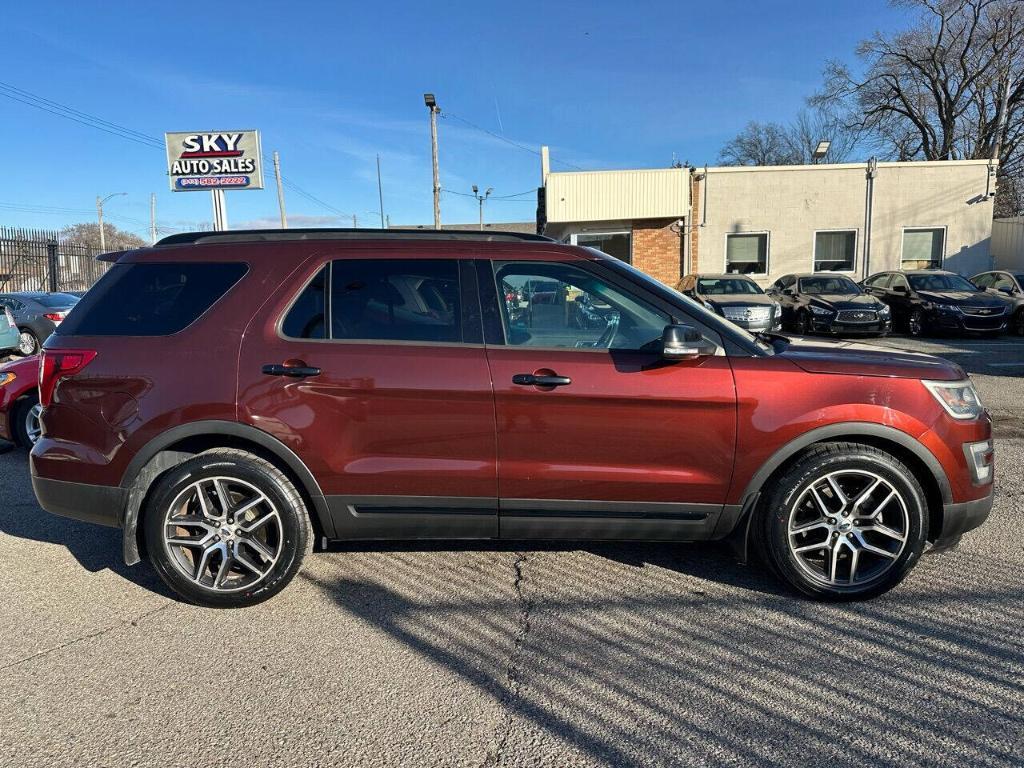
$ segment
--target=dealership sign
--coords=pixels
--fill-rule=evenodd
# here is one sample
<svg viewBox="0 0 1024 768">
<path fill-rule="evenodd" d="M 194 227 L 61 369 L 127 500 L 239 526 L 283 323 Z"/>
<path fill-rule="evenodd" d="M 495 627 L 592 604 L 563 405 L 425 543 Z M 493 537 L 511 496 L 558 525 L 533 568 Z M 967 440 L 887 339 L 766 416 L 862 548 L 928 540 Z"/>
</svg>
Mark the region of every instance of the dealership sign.
<svg viewBox="0 0 1024 768">
<path fill-rule="evenodd" d="M 177 132 L 165 134 L 170 187 L 172 191 L 199 191 L 235 189 L 263 189 L 262 153 L 259 132 L 254 130 L 243 131 L 202 132 Z"/>
</svg>

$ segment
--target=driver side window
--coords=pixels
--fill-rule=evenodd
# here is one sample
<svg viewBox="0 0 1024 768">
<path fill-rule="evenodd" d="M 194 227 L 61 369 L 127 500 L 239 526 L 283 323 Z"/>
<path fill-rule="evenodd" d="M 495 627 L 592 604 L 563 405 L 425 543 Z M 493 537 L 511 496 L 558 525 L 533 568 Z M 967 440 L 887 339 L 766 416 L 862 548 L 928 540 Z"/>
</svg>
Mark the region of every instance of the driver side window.
<svg viewBox="0 0 1024 768">
<path fill-rule="evenodd" d="M 496 263 L 496 281 L 507 343 L 512 346 L 556 348 L 634 350 L 656 349 L 660 343 L 665 326 L 671 322 L 669 315 L 651 306 L 644 300 L 578 267 L 560 263 Z"/>
</svg>

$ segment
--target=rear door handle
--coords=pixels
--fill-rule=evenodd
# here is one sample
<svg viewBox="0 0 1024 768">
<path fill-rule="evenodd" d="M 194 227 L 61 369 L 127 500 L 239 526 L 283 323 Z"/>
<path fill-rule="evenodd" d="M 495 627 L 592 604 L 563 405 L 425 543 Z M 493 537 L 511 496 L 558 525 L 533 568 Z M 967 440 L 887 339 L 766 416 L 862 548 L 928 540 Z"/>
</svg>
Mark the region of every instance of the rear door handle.
<svg viewBox="0 0 1024 768">
<path fill-rule="evenodd" d="M 262 367 L 262 372 L 264 375 L 277 376 L 283 376 L 295 378 L 302 378 L 321 375 L 321 369 L 316 367 L 300 365 L 295 366 L 291 366 L 279 364 L 267 364 Z"/>
<path fill-rule="evenodd" d="M 571 385 L 572 379 L 564 376 L 552 375 L 515 374 L 512 378 L 513 384 L 527 386 L 554 387 Z"/>
</svg>

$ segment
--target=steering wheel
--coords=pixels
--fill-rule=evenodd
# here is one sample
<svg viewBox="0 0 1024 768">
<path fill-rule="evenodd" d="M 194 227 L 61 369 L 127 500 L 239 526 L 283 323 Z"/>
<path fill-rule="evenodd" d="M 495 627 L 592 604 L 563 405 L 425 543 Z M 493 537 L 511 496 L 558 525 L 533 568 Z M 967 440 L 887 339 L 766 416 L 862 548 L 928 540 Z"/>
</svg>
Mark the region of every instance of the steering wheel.
<svg viewBox="0 0 1024 768">
<path fill-rule="evenodd" d="M 610 349 L 614 342 L 619 326 L 619 316 L 615 315 L 611 319 L 602 335 L 594 344 L 594 348 L 601 348 Z"/>
</svg>

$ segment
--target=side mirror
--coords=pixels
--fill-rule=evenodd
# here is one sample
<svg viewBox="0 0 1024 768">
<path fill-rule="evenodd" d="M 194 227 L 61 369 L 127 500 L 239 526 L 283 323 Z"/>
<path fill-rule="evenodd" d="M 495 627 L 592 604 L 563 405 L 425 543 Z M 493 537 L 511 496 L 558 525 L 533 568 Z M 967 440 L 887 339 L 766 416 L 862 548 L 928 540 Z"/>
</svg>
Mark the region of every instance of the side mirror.
<svg viewBox="0 0 1024 768">
<path fill-rule="evenodd" d="M 663 346 L 662 355 L 664 359 L 676 361 L 683 360 L 691 360 L 714 355 L 717 349 L 715 345 L 705 340 L 703 336 L 692 326 L 684 325 L 669 325 L 664 328 L 662 339 Z"/>
<path fill-rule="evenodd" d="M 895 293 L 901 293 L 906 294 L 908 291 L 907 287 L 903 285 L 894 285 L 891 290 Z"/>
<path fill-rule="evenodd" d="M 787 296 L 791 296 L 795 295 L 795 291 L 792 287 L 787 287 L 782 290 L 782 294 Z"/>
</svg>

